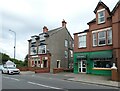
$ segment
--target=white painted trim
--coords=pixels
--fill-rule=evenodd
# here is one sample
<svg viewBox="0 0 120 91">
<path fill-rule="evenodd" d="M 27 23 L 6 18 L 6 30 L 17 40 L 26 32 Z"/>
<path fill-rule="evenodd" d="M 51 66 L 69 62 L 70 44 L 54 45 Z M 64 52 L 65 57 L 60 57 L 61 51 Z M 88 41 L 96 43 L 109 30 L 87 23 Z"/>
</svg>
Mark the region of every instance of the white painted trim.
<svg viewBox="0 0 120 91">
<path fill-rule="evenodd" d="M 88 35 L 86 34 L 88 33 L 81 33 L 83 34 L 78 34 L 78 36 Z"/>
<path fill-rule="evenodd" d="M 112 29 L 112 27 L 107 27 L 109 28 L 99 29 L 101 30 L 96 30 L 92 31 L 92 33 L 101 32 L 102 31 L 106 31 L 110 29 Z"/>
<path fill-rule="evenodd" d="M 105 9 L 105 8 L 98 10 L 96 11 L 99 12 L 106 10 Z"/>
</svg>

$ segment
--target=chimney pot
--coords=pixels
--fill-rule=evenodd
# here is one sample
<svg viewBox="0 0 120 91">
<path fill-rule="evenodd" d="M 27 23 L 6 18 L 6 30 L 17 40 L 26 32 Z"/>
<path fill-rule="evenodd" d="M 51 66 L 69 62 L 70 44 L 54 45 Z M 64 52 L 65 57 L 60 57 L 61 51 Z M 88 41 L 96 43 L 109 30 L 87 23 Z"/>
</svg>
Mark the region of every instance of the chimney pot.
<svg viewBox="0 0 120 91">
<path fill-rule="evenodd" d="M 49 32 L 48 31 L 48 29 L 45 25 L 43 28 L 43 33 Z"/>
<path fill-rule="evenodd" d="M 66 27 L 67 22 L 63 19 L 62 23 L 62 27 Z"/>
</svg>

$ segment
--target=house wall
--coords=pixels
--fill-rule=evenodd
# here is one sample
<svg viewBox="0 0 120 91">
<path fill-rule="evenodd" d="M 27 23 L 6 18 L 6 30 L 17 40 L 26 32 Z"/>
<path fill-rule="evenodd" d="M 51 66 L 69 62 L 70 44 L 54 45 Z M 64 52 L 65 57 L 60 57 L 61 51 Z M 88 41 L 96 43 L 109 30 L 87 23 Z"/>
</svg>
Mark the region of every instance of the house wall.
<svg viewBox="0 0 120 91">
<path fill-rule="evenodd" d="M 51 64 L 50 62 L 51 67 L 50 68 L 52 72 L 53 70 L 53 68 L 57 68 L 57 60 L 60 60 L 60 67 L 65 68 L 69 67 L 68 66 L 68 58 L 65 58 L 65 56 L 64 51 L 69 49 L 67 48 L 66 48 L 64 43 L 65 41 L 65 39 L 73 41 L 69 34 L 67 34 L 68 30 L 67 31 L 64 27 L 63 29 L 56 31 L 53 35 L 52 31 L 49 35 L 50 35 L 49 38 L 46 39 L 46 43 L 49 44 L 47 46 L 47 50 L 48 48 L 51 54 Z"/>
<path fill-rule="evenodd" d="M 112 17 L 112 26 L 114 31 L 113 32 L 113 37 L 115 41 L 112 42 L 114 43 L 113 47 L 115 58 L 114 56 L 115 63 L 117 63 L 118 72 L 119 78 L 120 76 L 120 5 L 119 5 Z M 119 79 L 120 82 L 120 78 Z"/>
</svg>

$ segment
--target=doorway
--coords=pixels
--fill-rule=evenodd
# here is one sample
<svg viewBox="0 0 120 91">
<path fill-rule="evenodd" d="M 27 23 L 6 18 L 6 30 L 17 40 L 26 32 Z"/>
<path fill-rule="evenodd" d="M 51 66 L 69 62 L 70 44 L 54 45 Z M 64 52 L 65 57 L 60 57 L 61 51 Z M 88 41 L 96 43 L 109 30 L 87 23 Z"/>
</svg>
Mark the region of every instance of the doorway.
<svg viewBox="0 0 120 91">
<path fill-rule="evenodd" d="M 78 72 L 82 73 L 86 73 L 86 60 L 81 60 L 78 64 Z"/>
</svg>

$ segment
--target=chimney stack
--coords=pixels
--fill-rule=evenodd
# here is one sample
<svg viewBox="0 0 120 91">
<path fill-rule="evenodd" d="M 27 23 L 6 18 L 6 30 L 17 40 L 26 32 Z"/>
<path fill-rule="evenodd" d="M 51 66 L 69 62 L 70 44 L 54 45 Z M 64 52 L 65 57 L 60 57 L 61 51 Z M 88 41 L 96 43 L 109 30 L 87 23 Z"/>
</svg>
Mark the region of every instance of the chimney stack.
<svg viewBox="0 0 120 91">
<path fill-rule="evenodd" d="M 49 32 L 48 31 L 48 29 L 45 25 L 43 28 L 43 33 Z"/>
<path fill-rule="evenodd" d="M 63 19 L 62 23 L 62 27 L 66 27 L 67 22 Z"/>
</svg>

